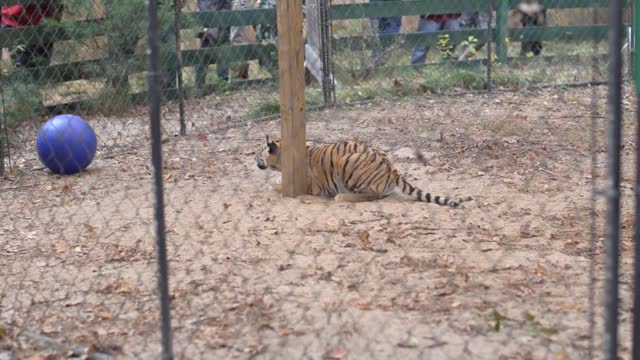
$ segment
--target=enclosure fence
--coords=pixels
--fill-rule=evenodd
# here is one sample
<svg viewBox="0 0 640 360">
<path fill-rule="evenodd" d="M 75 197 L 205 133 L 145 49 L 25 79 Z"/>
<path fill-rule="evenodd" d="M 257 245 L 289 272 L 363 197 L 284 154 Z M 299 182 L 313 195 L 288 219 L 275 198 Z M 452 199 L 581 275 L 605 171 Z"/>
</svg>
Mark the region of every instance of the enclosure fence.
<svg viewBox="0 0 640 360">
<path fill-rule="evenodd" d="M 279 117 L 294 100 L 280 98 L 294 73 L 279 56 L 279 26 L 275 0 L 51 0 L 4 0 L 2 4 L 0 79 L 0 197 L 0 359 L 109 358 L 294 358 L 333 359 L 384 358 L 485 359 L 506 358 L 561 359 L 639 357 L 637 265 L 630 253 L 638 249 L 637 174 L 637 142 L 629 115 L 638 111 L 633 87 L 638 59 L 635 55 L 637 5 L 630 1 L 578 0 L 369 0 L 304 0 L 303 7 L 304 94 L 288 87 L 287 97 L 304 99 L 306 139 L 310 145 L 352 139 L 382 150 L 408 182 L 432 198 L 473 196 L 473 200 L 455 209 L 412 201 L 413 191 L 369 202 L 342 202 L 315 196 L 288 198 L 273 188 L 282 175 L 263 163 L 280 135 Z M 85 171 L 70 175 L 55 174 L 41 157 L 46 148 L 67 148 L 71 157 L 89 150 L 60 143 L 62 137 L 84 137 L 86 133 L 52 130 L 46 143 L 43 124 L 59 114 L 82 116 L 96 134 L 97 146 Z M 366 176 L 371 181 L 380 175 L 375 169 Z"/>
</svg>

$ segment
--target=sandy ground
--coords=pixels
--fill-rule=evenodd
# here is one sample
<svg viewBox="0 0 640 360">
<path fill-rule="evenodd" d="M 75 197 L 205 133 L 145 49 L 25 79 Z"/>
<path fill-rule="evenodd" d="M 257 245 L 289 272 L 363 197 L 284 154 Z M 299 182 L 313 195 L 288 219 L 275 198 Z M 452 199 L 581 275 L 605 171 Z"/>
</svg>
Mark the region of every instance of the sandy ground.
<svg viewBox="0 0 640 360">
<path fill-rule="evenodd" d="M 164 108 L 166 208 L 175 354 L 179 359 L 303 359 L 581 359 L 587 357 L 590 334 L 589 307 L 590 265 L 595 266 L 596 358 L 602 354 L 603 202 L 599 199 L 594 263 L 590 252 L 590 89 L 575 89 L 411 99 L 308 113 L 308 139 L 315 141 L 330 141 L 355 136 L 384 150 L 413 184 L 434 193 L 473 196 L 476 200 L 457 210 L 415 202 L 400 195 L 376 202 L 347 204 L 321 199 L 283 199 L 270 189 L 280 176 L 257 169 L 253 158 L 267 133 L 278 134 L 277 120 L 217 132 L 215 128 L 236 120 L 241 98 L 211 98 L 187 103 L 190 136 L 176 137 L 176 107 Z M 87 173 L 63 178 L 41 171 L 32 144 L 14 149 L 15 171 L 0 183 L 4 206 L 0 210 L 0 358 L 64 354 L 69 350 L 47 348 L 19 336 L 24 330 L 60 340 L 67 347 L 86 346 L 124 358 L 158 358 L 159 333 L 148 138 L 144 108 L 123 116 L 90 118 L 100 139 L 100 151 Z M 631 305 L 630 217 L 633 143 L 626 139 L 623 184 L 623 257 L 621 261 L 621 349 L 628 358 Z M 604 174 L 603 130 L 606 88 L 598 88 L 598 174 Z M 34 138 L 35 126 L 16 136 L 19 142 Z M 413 148 L 424 152 L 426 163 L 415 160 Z M 632 116 L 629 100 L 625 100 L 627 116 Z"/>
</svg>

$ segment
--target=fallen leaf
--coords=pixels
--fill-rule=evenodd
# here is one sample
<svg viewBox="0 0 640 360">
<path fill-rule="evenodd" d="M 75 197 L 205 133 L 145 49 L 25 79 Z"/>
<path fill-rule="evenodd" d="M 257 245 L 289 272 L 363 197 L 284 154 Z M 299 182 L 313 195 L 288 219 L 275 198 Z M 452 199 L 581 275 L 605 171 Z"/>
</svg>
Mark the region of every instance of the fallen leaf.
<svg viewBox="0 0 640 360">
<path fill-rule="evenodd" d="M 539 266 L 538 264 L 534 270 L 534 273 L 538 276 L 544 276 L 546 274 L 546 270 L 543 266 L 539 264 Z"/>
<path fill-rule="evenodd" d="M 63 253 L 69 251 L 70 247 L 65 243 L 57 243 L 54 245 L 54 249 L 56 253 Z"/>
<path fill-rule="evenodd" d="M 398 343 L 397 344 L 398 347 L 403 348 L 415 348 L 418 346 L 417 341 L 413 338 L 409 338 L 411 339 L 404 340 Z"/>
<path fill-rule="evenodd" d="M 44 360 L 46 359 L 45 356 L 44 356 L 40 354 L 34 354 L 25 359 L 26 360 Z"/>
<path fill-rule="evenodd" d="M 104 320 L 108 320 L 112 319 L 112 314 L 111 314 L 107 312 L 100 312 L 96 313 L 96 315 L 99 319 Z"/>
<path fill-rule="evenodd" d="M 278 266 L 278 270 L 280 271 L 284 271 L 292 268 L 292 264 L 282 264 Z"/>
<path fill-rule="evenodd" d="M 436 294 L 436 296 L 446 296 L 451 295 L 457 291 L 453 288 L 448 288 Z"/>
<path fill-rule="evenodd" d="M 366 311 L 371 309 L 371 306 L 369 304 L 365 303 L 354 303 L 354 306 L 359 310 Z"/>
<path fill-rule="evenodd" d="M 559 352 L 561 353 L 556 353 L 554 360 L 569 360 L 569 358 L 565 353 Z"/>
<path fill-rule="evenodd" d="M 497 333 L 498 332 L 501 330 L 501 324 L 503 319 L 507 319 L 505 317 L 498 312 L 496 311 L 494 311 L 493 315 L 494 325 L 494 329 Z"/>
<path fill-rule="evenodd" d="M 338 360 L 343 359 L 347 356 L 348 352 L 342 346 L 338 346 L 331 350 L 328 355 L 327 358 L 333 360 Z"/>
<path fill-rule="evenodd" d="M 224 203 L 223 202 L 223 206 L 225 210 L 229 208 L 231 205 L 232 204 Z"/>
<path fill-rule="evenodd" d="M 551 328 L 543 326 L 541 327 L 540 327 L 539 331 L 544 334 L 549 335 L 554 335 L 558 333 L 558 330 Z"/>
<path fill-rule="evenodd" d="M 359 231 L 358 234 L 358 236 L 361 242 L 366 246 L 367 246 L 370 244 L 369 239 L 370 234 L 366 231 Z"/>
<path fill-rule="evenodd" d="M 62 192 L 65 193 L 65 194 L 70 192 L 70 188 L 68 184 L 64 184 L 64 186 L 62 188 Z"/>
<path fill-rule="evenodd" d="M 113 286 L 113 290 L 117 293 L 129 293 L 131 292 L 129 283 L 128 283 L 125 281 L 117 281 Z"/>
<path fill-rule="evenodd" d="M 167 172 L 165 176 L 165 181 L 168 181 L 172 176 L 172 174 L 168 172 Z"/>
<path fill-rule="evenodd" d="M 204 142 L 208 141 L 208 137 L 206 133 L 202 132 L 198 134 L 198 138 L 199 140 Z"/>
<path fill-rule="evenodd" d="M 578 311 L 582 310 L 584 308 L 583 304 L 578 303 L 576 304 L 564 303 L 560 303 L 559 302 L 558 307 L 565 309 L 571 310 Z"/>
</svg>

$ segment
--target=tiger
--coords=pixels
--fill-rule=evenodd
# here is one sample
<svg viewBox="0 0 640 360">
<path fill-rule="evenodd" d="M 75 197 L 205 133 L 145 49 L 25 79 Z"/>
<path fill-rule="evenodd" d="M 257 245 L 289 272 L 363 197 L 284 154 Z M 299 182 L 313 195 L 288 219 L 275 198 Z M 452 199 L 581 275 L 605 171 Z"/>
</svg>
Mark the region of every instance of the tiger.
<svg viewBox="0 0 640 360">
<path fill-rule="evenodd" d="M 357 140 L 350 139 L 331 143 L 306 145 L 308 171 L 307 176 L 307 194 L 315 196 L 334 197 L 335 201 L 346 202 L 360 202 L 378 200 L 386 197 L 397 189 L 418 201 L 456 208 L 463 202 L 472 200 L 472 196 L 452 200 L 447 196 L 433 195 L 418 188 L 409 183 L 395 168 L 386 154 Z M 281 149 L 281 141 L 266 135 L 266 145 L 256 156 L 257 167 L 262 170 L 282 171 Z M 281 184 L 274 186 L 274 190 L 282 192 Z"/>
</svg>

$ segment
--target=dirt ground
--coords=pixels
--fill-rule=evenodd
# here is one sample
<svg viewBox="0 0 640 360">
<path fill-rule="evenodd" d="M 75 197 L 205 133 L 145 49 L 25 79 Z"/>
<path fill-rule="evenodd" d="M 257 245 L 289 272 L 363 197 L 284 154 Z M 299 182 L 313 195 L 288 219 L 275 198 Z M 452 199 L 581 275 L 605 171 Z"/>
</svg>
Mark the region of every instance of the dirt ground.
<svg viewBox="0 0 640 360">
<path fill-rule="evenodd" d="M 583 359 L 588 355 L 591 265 L 595 272 L 595 357 L 602 355 L 604 202 L 599 198 L 593 263 L 590 230 L 591 156 L 589 150 L 592 89 L 576 88 L 386 101 L 308 114 L 308 138 L 313 141 L 331 141 L 354 136 L 386 151 L 412 184 L 437 194 L 473 196 L 475 200 L 456 210 L 415 202 L 399 194 L 378 202 L 346 204 L 323 199 L 291 199 L 280 197 L 270 189 L 280 176 L 257 168 L 254 158 L 267 133 L 278 134 L 279 121 L 263 122 L 226 130 L 215 129 L 238 119 L 246 94 L 188 102 L 189 137 L 176 137 L 177 107 L 164 108 L 165 201 L 168 233 L 174 350 L 178 359 L 393 359 Z M 16 138 L 28 145 L 14 149 L 15 171 L 0 183 L 4 206 L 0 210 L 0 359 L 68 353 L 72 347 L 85 346 L 123 358 L 157 358 L 160 346 L 148 133 L 145 108 L 121 117 L 90 117 L 100 141 L 99 153 L 87 172 L 62 178 L 41 170 L 32 144 L 37 127 L 25 129 Z M 623 256 L 621 260 L 621 358 L 630 358 L 631 276 L 630 240 L 634 142 L 625 139 L 623 167 Z M 606 87 L 597 88 L 598 186 L 604 185 L 604 135 Z M 24 331 L 59 340 L 62 348 L 42 345 L 43 338 Z M 625 99 L 626 116 L 632 119 L 631 97 Z M 426 158 L 425 164 L 414 157 L 418 148 Z M 625 127 L 625 138 L 632 139 L 632 126 Z"/>
</svg>

